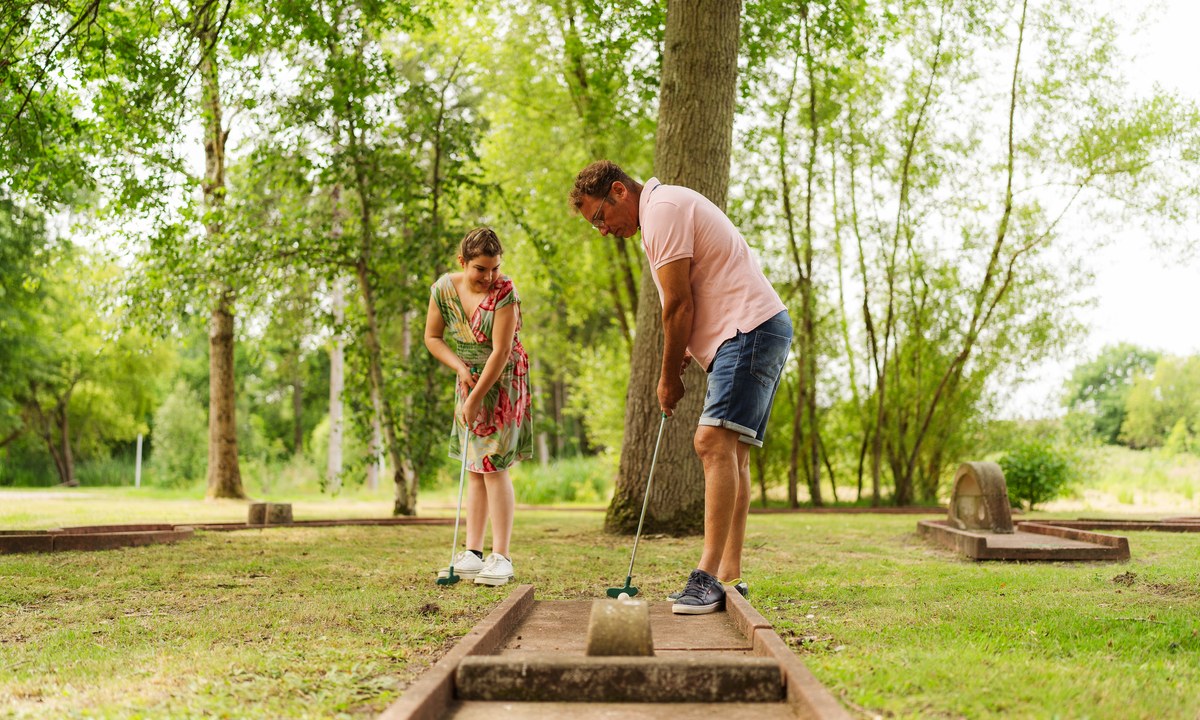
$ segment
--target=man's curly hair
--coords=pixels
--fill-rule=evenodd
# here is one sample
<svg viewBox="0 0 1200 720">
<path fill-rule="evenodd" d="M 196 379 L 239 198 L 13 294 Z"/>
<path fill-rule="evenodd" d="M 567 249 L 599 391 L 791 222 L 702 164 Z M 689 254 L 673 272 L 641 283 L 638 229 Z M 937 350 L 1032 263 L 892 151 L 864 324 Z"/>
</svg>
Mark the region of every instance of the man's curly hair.
<svg viewBox="0 0 1200 720">
<path fill-rule="evenodd" d="M 582 204 L 585 196 L 596 198 L 603 198 L 609 193 L 614 182 L 620 181 L 629 189 L 633 189 L 638 185 L 618 165 L 608 160 L 599 160 L 590 164 L 578 173 L 569 197 L 573 207 L 578 211 Z"/>
</svg>

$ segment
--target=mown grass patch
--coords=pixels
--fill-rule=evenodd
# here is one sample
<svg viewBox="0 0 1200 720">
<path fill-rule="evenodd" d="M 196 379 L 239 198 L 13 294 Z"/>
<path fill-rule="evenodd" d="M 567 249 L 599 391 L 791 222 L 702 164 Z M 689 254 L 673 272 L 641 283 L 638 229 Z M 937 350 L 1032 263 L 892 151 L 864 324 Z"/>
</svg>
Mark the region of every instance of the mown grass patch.
<svg viewBox="0 0 1200 720">
<path fill-rule="evenodd" d="M 450 528 L 407 527 L 306 528 L 202 534 L 182 544 L 104 552 L 0 557 L 0 711 L 12 717 L 363 717 L 379 711 L 507 595 L 508 589 L 468 585 L 436 586 L 433 571 L 449 556 Z M 1129 532 L 1134 559 L 1126 563 L 974 563 L 923 543 L 915 533 L 916 518 L 866 515 L 757 515 L 750 518 L 746 572 L 753 602 L 813 671 L 846 705 L 865 717 L 1194 717 L 1200 708 L 1194 688 L 1200 685 L 1200 536 Z M 513 549 L 519 582 L 534 583 L 539 599 L 593 599 L 624 579 L 632 539 L 605 535 L 599 512 L 519 511 Z M 699 553 L 698 538 L 643 537 L 634 582 L 653 601 L 678 588 Z"/>
</svg>

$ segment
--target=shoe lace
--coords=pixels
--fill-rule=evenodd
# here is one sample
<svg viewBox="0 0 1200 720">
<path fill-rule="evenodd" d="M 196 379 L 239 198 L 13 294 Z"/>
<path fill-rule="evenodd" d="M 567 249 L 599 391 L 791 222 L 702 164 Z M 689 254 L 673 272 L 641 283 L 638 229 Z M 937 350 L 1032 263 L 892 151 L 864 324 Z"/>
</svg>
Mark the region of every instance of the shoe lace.
<svg viewBox="0 0 1200 720">
<path fill-rule="evenodd" d="M 681 597 L 687 597 L 704 598 L 718 581 L 695 570 L 689 577 L 686 585 Z"/>
</svg>

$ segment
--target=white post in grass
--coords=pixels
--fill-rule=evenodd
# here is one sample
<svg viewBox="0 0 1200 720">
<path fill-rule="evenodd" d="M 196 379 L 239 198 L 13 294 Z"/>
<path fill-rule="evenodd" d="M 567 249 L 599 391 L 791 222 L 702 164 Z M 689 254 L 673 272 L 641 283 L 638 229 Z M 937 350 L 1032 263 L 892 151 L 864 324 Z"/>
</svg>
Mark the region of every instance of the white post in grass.
<svg viewBox="0 0 1200 720">
<path fill-rule="evenodd" d="M 140 432 L 137 439 L 135 481 L 135 487 L 140 488 L 142 458 L 143 436 Z"/>
</svg>

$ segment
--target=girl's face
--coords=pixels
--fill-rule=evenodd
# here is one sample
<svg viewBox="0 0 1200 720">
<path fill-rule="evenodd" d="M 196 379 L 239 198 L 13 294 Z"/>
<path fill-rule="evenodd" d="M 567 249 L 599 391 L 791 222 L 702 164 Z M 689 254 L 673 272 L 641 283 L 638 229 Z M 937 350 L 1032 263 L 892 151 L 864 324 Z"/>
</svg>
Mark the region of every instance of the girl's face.
<svg viewBox="0 0 1200 720">
<path fill-rule="evenodd" d="M 488 291 L 499 275 L 499 270 L 501 262 L 501 258 L 497 256 L 480 255 L 468 260 L 459 255 L 458 260 L 464 271 L 464 277 L 468 285 L 473 291 L 482 293 Z"/>
</svg>

